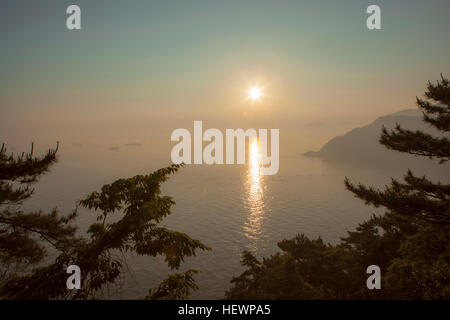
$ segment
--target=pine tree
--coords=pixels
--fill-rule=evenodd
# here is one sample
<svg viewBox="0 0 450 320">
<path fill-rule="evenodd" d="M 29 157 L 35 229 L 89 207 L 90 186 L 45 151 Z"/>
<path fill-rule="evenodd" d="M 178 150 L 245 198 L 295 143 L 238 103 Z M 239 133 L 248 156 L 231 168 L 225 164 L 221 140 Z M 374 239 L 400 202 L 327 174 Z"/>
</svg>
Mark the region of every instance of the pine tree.
<svg viewBox="0 0 450 320">
<path fill-rule="evenodd" d="M 383 240 L 390 239 L 388 249 L 382 254 L 389 253 L 392 259 L 385 268 L 387 289 L 392 298 L 450 298 L 450 184 L 431 181 L 424 176 L 418 178 L 409 169 L 402 182 L 392 179 L 392 183 L 383 190 L 379 190 L 359 184 L 355 186 L 346 179 L 345 183 L 347 188 L 366 203 L 378 207 L 384 207 L 388 210 L 384 216 L 371 219 L 372 224 L 386 233 L 380 234 L 374 229 L 360 230 L 359 234 L 351 234 L 346 243 L 353 246 L 369 234 Z M 450 90 L 449 81 L 441 75 L 441 80 L 434 84 L 429 81 L 425 96 L 427 100 L 416 98 L 418 107 L 423 111 L 423 120 L 442 134 L 435 136 L 419 131 L 404 130 L 398 123 L 394 130 L 383 129 L 380 143 L 390 149 L 432 159 L 438 159 L 440 164 L 446 163 L 450 158 Z"/>
<path fill-rule="evenodd" d="M 56 156 L 58 145 L 55 150 L 50 150 L 42 157 L 34 157 L 33 152 L 33 143 L 29 153 L 18 156 L 8 153 L 4 143 L 0 150 L 0 264 L 0 282 L 10 271 L 24 270 L 27 266 L 39 264 L 46 257 L 49 246 L 64 251 L 74 240 L 75 228 L 69 224 L 76 216 L 75 212 L 67 217 L 60 217 L 56 209 L 47 214 L 41 211 L 26 212 L 21 209 L 22 202 L 32 196 L 34 190 L 32 186 L 57 161 Z"/>
</svg>

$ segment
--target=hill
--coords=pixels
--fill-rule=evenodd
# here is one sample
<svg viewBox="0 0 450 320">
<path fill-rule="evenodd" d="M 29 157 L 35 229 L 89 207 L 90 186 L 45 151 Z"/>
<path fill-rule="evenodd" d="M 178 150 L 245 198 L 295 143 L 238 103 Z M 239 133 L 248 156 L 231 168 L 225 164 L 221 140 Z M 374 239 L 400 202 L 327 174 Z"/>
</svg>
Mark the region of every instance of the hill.
<svg viewBox="0 0 450 320">
<path fill-rule="evenodd" d="M 437 134 L 437 132 L 429 127 L 422 119 L 422 114 L 419 110 L 413 109 L 409 109 L 380 117 L 368 125 L 359 128 L 355 128 L 341 136 L 337 136 L 329 141 L 318 151 L 309 151 L 303 154 L 304 156 L 317 157 L 326 160 L 351 162 L 380 163 L 397 163 L 406 161 L 409 162 L 430 162 L 426 159 L 420 159 L 413 156 L 393 151 L 387 149 L 378 142 L 383 126 L 389 129 L 394 127 L 398 122 L 403 128 L 413 130 L 421 130 L 428 133 Z"/>
</svg>

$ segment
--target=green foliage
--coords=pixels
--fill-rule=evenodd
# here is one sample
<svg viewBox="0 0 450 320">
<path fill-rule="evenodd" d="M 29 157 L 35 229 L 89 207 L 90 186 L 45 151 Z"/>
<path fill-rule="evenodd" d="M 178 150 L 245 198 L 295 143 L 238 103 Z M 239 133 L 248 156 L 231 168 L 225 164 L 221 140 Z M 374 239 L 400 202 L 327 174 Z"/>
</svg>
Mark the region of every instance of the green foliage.
<svg viewBox="0 0 450 320">
<path fill-rule="evenodd" d="M 397 257 L 393 259 L 387 273 L 387 283 L 391 296 L 396 297 L 410 299 L 450 299 L 450 235 L 448 227 L 423 226 L 414 234 L 409 236 L 402 243 Z"/>
<path fill-rule="evenodd" d="M 241 275 L 232 279 L 233 287 L 225 294 L 228 299 L 410 299 L 450 299 L 450 185 L 431 181 L 424 176 L 418 178 L 409 169 L 402 182 L 392 179 L 391 184 L 381 190 L 359 184 L 355 186 L 346 178 L 345 187 L 368 205 L 387 208 L 386 214 L 379 216 L 373 216 L 367 221 L 361 224 L 337 245 L 324 244 L 321 239 L 311 240 L 302 235 L 290 240 L 284 240 L 277 244 L 282 251 L 260 262 L 248 252 L 244 252 L 242 264 L 247 268 Z M 447 136 L 450 131 L 450 89 L 448 80 L 442 76 L 436 84 L 429 83 L 425 95 L 431 102 L 417 98 L 417 105 L 423 110 L 424 121 L 442 133 L 443 136 L 434 137 L 419 131 L 406 130 L 397 125 L 392 132 L 383 127 L 380 143 L 390 149 L 439 160 L 442 165 L 450 159 L 450 141 Z M 382 274 L 382 290 L 368 290 L 366 286 L 366 267 L 376 264 L 380 267 Z"/>
<path fill-rule="evenodd" d="M 193 276 L 200 272 L 197 270 L 189 270 L 184 273 L 180 274 L 172 274 L 166 279 L 155 289 L 150 289 L 148 295 L 144 298 L 147 300 L 181 300 L 188 299 L 190 295 L 191 290 L 199 289 L 195 282 Z"/>
<path fill-rule="evenodd" d="M 355 271 L 355 263 L 347 248 L 340 246 L 336 247 L 323 243 L 322 239 L 311 240 L 303 235 L 298 235 L 294 239 L 280 241 L 278 245 L 282 252 L 259 261 L 249 252 L 244 252 L 242 262 L 247 269 L 239 276 L 232 279 L 234 286 L 225 295 L 229 299 L 342 299 L 351 297 L 351 293 L 357 290 L 352 275 Z"/>
<path fill-rule="evenodd" d="M 0 286 L 0 298 L 7 299 L 85 299 L 97 297 L 101 289 L 118 281 L 125 271 L 126 262 L 123 257 L 126 252 L 150 256 L 164 256 L 170 269 L 178 269 L 186 256 L 194 256 L 198 250 L 211 250 L 207 246 L 183 233 L 177 232 L 158 225 L 171 212 L 171 208 L 175 203 L 172 198 L 161 194 L 161 184 L 167 180 L 169 176 L 179 170 L 180 165 L 173 165 L 146 175 L 140 175 L 127 179 L 120 179 L 91 194 L 79 202 L 80 206 L 98 212 L 97 221 L 88 228 L 88 238 L 75 237 L 76 228 L 70 224 L 76 216 L 76 211 L 68 217 L 59 217 L 56 210 L 46 215 L 41 212 L 24 213 L 18 209 L 5 208 L 0 215 L 0 262 L 5 271 Z M 27 186 L 34 181 L 56 161 L 56 150 L 51 150 L 42 158 L 32 158 L 31 154 L 23 157 L 6 156 L 6 152 L 2 148 L 0 168 L 0 185 L 2 189 L 1 204 L 10 203 L 18 204 L 32 194 L 32 189 Z M 182 275 L 170 275 L 160 286 L 149 294 L 150 298 L 173 299 L 187 299 L 191 291 L 197 288 L 193 277 L 196 271 L 189 271 Z M 67 267 L 74 264 L 81 268 L 81 290 L 66 289 Z M 51 244 L 58 254 L 54 262 L 48 265 L 39 264 L 47 254 L 44 242 Z M 6 267 L 14 263 L 22 263 L 26 266 L 37 265 L 32 270 L 27 269 L 23 272 L 10 272 Z M 16 189 L 7 180 L 28 184 L 23 188 Z M 120 215 L 114 221 L 109 223 L 111 215 Z"/>
<path fill-rule="evenodd" d="M 347 189 L 354 193 L 359 198 L 365 201 L 365 203 L 378 207 L 382 206 L 397 214 L 405 219 L 416 220 L 418 219 L 433 223 L 450 225 L 450 185 L 444 185 L 439 182 L 433 183 L 425 177 L 415 177 L 409 169 L 404 178 L 405 182 L 404 184 L 392 178 L 391 185 L 381 191 L 373 188 L 362 185 L 355 186 L 346 178 L 345 183 Z"/>
</svg>

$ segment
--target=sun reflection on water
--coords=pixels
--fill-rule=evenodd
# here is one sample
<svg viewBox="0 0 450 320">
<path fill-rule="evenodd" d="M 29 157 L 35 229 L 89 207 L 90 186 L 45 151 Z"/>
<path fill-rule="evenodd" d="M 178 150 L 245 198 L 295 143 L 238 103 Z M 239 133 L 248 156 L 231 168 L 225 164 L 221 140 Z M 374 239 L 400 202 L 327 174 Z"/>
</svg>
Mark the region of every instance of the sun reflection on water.
<svg viewBox="0 0 450 320">
<path fill-rule="evenodd" d="M 250 142 L 246 187 L 247 197 L 246 199 L 250 213 L 244 226 L 244 233 L 249 241 L 248 249 L 253 252 L 257 252 L 257 242 L 261 239 L 263 230 L 264 207 L 263 194 L 264 189 L 263 186 L 263 175 L 261 174 L 262 160 L 259 141 L 255 139 Z"/>
</svg>

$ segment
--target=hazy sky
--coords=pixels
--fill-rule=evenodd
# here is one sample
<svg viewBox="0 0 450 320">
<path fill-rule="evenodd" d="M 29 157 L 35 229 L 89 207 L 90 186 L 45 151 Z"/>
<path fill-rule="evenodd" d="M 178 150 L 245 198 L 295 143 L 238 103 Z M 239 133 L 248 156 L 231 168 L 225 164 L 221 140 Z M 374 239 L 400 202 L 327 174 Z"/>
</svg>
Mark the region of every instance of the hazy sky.
<svg viewBox="0 0 450 320">
<path fill-rule="evenodd" d="M 0 135 L 5 140 L 17 138 L 32 139 L 34 135 L 60 135 L 70 131 L 72 135 L 89 135 L 106 132 L 120 136 L 131 134 L 151 134 L 158 127 L 170 130 L 191 124 L 193 120 L 205 120 L 207 126 L 235 127 L 246 126 L 287 129 L 301 135 L 302 131 L 317 127 L 335 128 L 338 133 L 344 128 L 370 122 L 377 116 L 407 108 L 413 108 L 415 96 L 423 93 L 427 79 L 436 80 L 441 72 L 448 75 L 450 70 L 450 0 L 299 1 L 231 0 L 187 1 L 34 1 L 2 0 L 0 4 Z M 366 27 L 366 8 L 370 3 L 381 6 L 383 30 L 369 31 Z M 66 9 L 69 4 L 77 4 L 81 7 L 82 29 L 78 31 L 66 30 Z M 254 105 L 245 99 L 245 91 L 250 84 L 257 84 L 264 88 L 264 99 Z"/>
</svg>

